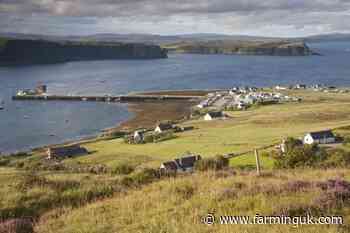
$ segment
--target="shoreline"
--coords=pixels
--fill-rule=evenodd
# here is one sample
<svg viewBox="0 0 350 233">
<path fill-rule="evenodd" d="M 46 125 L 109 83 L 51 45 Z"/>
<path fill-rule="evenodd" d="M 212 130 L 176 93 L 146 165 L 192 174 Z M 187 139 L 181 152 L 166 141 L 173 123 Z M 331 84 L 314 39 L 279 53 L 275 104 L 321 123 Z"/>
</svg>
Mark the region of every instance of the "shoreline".
<svg viewBox="0 0 350 233">
<path fill-rule="evenodd" d="M 167 120 L 174 121 L 185 120 L 187 116 L 189 116 L 191 108 L 195 105 L 198 100 L 163 100 L 161 101 L 131 102 L 126 104 L 128 110 L 133 116 L 118 124 L 100 130 L 93 135 L 82 136 L 80 139 L 67 139 L 67 141 L 60 143 L 47 144 L 40 146 L 23 150 L 19 150 L 14 152 L 0 154 L 0 156 L 10 156 L 15 154 L 24 153 L 42 152 L 49 147 L 80 144 L 84 144 L 104 139 L 99 136 L 104 133 L 120 131 L 132 131 L 141 128 L 150 128 L 155 126 L 158 122 Z M 183 95 L 184 93 L 202 97 L 212 90 L 159 90 L 161 91 L 141 92 L 137 92 L 137 94 L 148 95 L 157 95 L 172 96 Z"/>
</svg>

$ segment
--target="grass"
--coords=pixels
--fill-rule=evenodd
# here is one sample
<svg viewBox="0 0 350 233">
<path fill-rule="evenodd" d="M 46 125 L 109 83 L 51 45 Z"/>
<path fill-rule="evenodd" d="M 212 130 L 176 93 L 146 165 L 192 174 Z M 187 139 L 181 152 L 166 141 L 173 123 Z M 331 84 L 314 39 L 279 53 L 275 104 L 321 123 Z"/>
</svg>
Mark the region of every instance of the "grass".
<svg viewBox="0 0 350 233">
<path fill-rule="evenodd" d="M 119 172 L 103 174 L 78 173 L 70 171 L 43 171 L 29 172 L 12 165 L 21 163 L 26 167 L 43 161 L 44 156 L 43 152 L 36 152 L 31 156 L 10 158 L 9 167 L 0 167 L 0 213 L 3 218 L 30 216 L 37 217 L 36 232 L 82 232 L 86 233 L 101 232 L 250 232 L 329 232 L 348 232 L 350 228 L 346 225 L 340 228 L 336 226 L 304 226 L 296 228 L 289 226 L 217 226 L 209 227 L 198 222 L 201 216 L 213 211 L 217 214 L 254 215 L 258 213 L 262 215 L 277 214 L 286 209 L 290 211 L 318 209 L 318 214 L 343 214 L 346 221 L 350 221 L 350 206 L 345 205 L 337 209 L 324 209 L 314 201 L 325 193 L 317 188 L 294 191 L 285 188 L 288 182 L 306 181 L 312 183 L 338 178 L 350 181 L 350 171 L 346 169 L 320 170 L 294 170 L 287 171 L 273 170 L 273 159 L 267 156 L 260 156 L 264 174 L 258 178 L 252 170 L 255 166 L 255 156 L 251 153 L 233 159 L 229 162 L 236 172 L 226 171 L 196 173 L 192 175 L 174 178 L 164 178 L 146 185 L 136 187 L 123 185 L 124 178 L 136 177 L 141 167 L 158 167 L 161 162 L 175 158 L 187 152 L 199 153 L 204 157 L 227 153 L 240 153 L 281 141 L 283 137 L 291 136 L 300 137 L 307 131 L 336 128 L 335 132 L 345 136 L 350 135 L 350 124 L 350 95 L 299 91 L 295 93 L 305 99 L 302 103 L 293 103 L 265 106 L 241 112 L 227 112 L 233 117 L 229 119 L 207 122 L 200 120 L 193 120 L 182 124 L 194 126 L 194 130 L 178 134 L 175 139 L 163 142 L 138 145 L 125 144 L 122 139 L 96 141 L 83 144 L 92 154 L 64 160 L 64 164 L 83 166 L 103 164 L 112 170 L 125 165 L 131 166 L 130 172 Z"/>
<path fill-rule="evenodd" d="M 267 106 L 251 110 L 240 112 L 227 112 L 233 117 L 227 120 L 222 120 L 207 122 L 200 120 L 189 121 L 183 124 L 194 126 L 195 130 L 179 133 L 177 138 L 167 141 L 154 144 L 134 145 L 126 144 L 120 139 L 90 143 L 85 145 L 93 154 L 77 158 L 73 160 L 88 164 L 102 163 L 112 167 L 122 162 L 129 162 L 146 166 L 158 166 L 160 162 L 176 157 L 187 152 L 191 152 L 200 154 L 204 157 L 227 153 L 238 153 L 274 143 L 280 142 L 282 138 L 289 136 L 300 137 L 306 132 L 316 130 L 341 127 L 349 125 L 350 121 L 350 95 L 346 94 L 336 94 L 300 91 L 296 94 L 304 98 L 304 102 L 300 103 L 291 103 Z M 231 163 L 239 165 L 252 164 L 255 158 L 252 156 L 249 155 L 234 159 Z M 270 158 L 263 157 L 262 164 L 267 168 L 271 168 L 272 162 Z M 68 164 L 72 160 L 67 160 Z"/>
<path fill-rule="evenodd" d="M 247 173 L 240 173 L 236 175 L 220 176 L 216 173 L 200 173 L 190 176 L 167 179 L 146 186 L 139 190 L 133 190 L 124 195 L 88 205 L 82 208 L 64 211 L 60 217 L 47 215 L 45 219 L 39 222 L 36 228 L 37 232 L 63 232 L 67 233 L 74 232 L 94 233 L 115 232 L 207 232 L 306 232 L 341 232 L 339 226 L 329 226 L 315 225 L 294 227 L 290 225 L 221 225 L 208 226 L 201 223 L 200 219 L 208 213 L 213 213 L 217 216 L 222 215 L 246 215 L 254 217 L 257 213 L 264 216 L 276 215 L 283 210 L 290 211 L 295 211 L 299 209 L 305 213 L 310 208 L 319 209 L 321 205 L 314 201 L 323 193 L 320 189 L 313 187 L 298 191 L 293 190 L 281 191 L 282 187 L 292 187 L 295 182 L 302 180 L 312 184 L 332 178 L 343 176 L 349 177 L 349 170 L 310 171 L 297 171 L 277 172 L 260 177 Z M 349 208 L 345 207 L 336 213 L 342 214 L 346 220 L 350 220 Z M 319 214 L 335 214 L 336 211 L 321 209 Z M 341 227 L 345 231 L 346 225 Z"/>
</svg>

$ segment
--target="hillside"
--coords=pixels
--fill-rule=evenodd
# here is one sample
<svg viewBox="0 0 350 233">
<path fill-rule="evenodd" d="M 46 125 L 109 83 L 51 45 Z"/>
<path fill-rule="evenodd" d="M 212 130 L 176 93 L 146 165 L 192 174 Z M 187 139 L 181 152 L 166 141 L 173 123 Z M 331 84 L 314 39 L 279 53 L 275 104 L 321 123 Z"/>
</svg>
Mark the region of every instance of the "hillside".
<svg viewBox="0 0 350 233">
<path fill-rule="evenodd" d="M 130 43 L 84 42 L 73 42 L 67 41 L 57 42 L 40 40 L 18 39 L 0 39 L 0 65 L 18 65 L 35 64 L 56 63 L 72 61 L 89 60 L 125 59 L 153 59 L 166 58 L 167 56 L 166 50 L 160 48 L 159 46 L 142 44 Z"/>
<path fill-rule="evenodd" d="M 345 154 L 348 162 L 344 164 L 336 150 L 327 165 L 335 164 L 339 167 L 321 167 L 275 168 L 276 159 L 270 149 L 260 151 L 262 174 L 257 176 L 255 170 L 255 158 L 252 153 L 231 159 L 228 167 L 218 170 L 196 171 L 192 174 L 179 175 L 175 177 L 159 176 L 154 171 L 161 163 L 178 157 L 188 152 L 201 154 L 203 160 L 213 158 L 216 154 L 239 153 L 280 142 L 285 137 L 299 137 L 310 131 L 329 129 L 348 140 L 335 146 L 350 153 L 350 107 L 350 93 L 329 93 L 306 90 L 287 90 L 282 92 L 291 96 L 299 96 L 304 100 L 299 103 L 286 103 L 255 107 L 244 111 L 230 111 L 226 113 L 232 117 L 225 120 L 205 121 L 201 119 L 195 119 L 181 123 L 182 126 L 194 126 L 193 130 L 179 133 L 172 139 L 160 142 L 135 145 L 126 143 L 121 139 L 101 139 L 82 144 L 90 153 L 86 155 L 74 157 L 51 163 L 45 159 L 45 150 L 37 150 L 29 154 L 19 154 L 9 158 L 5 157 L 0 159 L 0 218 L 6 222 L 0 225 L 0 229 L 17 221 L 27 224 L 26 219 L 30 217 L 28 224 L 34 222 L 34 228 L 36 233 L 74 233 L 79 232 L 90 233 L 129 232 L 184 232 L 188 233 L 217 232 L 245 232 L 249 233 L 268 232 L 274 233 L 287 232 L 312 233 L 316 232 L 335 233 L 349 233 L 350 207 L 350 185 L 349 154 Z M 310 214 L 315 217 L 332 215 L 345 217 L 343 225 L 292 225 L 220 225 L 208 226 L 200 222 L 201 218 L 209 213 L 214 213 L 217 219 L 220 215 L 240 215 L 253 217 L 257 214 L 264 216 L 303 216 Z M 31 230 L 15 232 L 31 233 Z"/>
<path fill-rule="evenodd" d="M 182 53 L 205 54 L 225 54 L 250 55 L 258 55 L 281 56 L 306 56 L 314 54 L 305 43 L 301 42 L 279 41 L 265 42 L 267 41 L 231 41 L 224 40 L 220 41 L 194 42 L 184 42 L 164 45 L 163 47 L 173 52 Z"/>
</svg>

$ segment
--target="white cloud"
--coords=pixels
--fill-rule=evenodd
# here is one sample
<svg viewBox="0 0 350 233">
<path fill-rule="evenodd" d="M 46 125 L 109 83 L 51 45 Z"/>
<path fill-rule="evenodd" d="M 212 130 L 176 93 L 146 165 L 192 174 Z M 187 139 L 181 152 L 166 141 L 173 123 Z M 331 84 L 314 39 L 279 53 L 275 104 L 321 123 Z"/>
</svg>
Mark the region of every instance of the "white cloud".
<svg viewBox="0 0 350 233">
<path fill-rule="evenodd" d="M 350 27 L 346 22 L 350 22 L 350 1 L 346 0 L 242 0 L 217 0 L 213 1 L 207 0 L 0 0 L 0 31 L 24 32 L 54 34 L 91 34 L 104 32 L 109 33 L 139 33 L 174 34 L 208 32 L 217 33 L 275 36 L 295 36 L 334 32 L 350 32 Z"/>
</svg>

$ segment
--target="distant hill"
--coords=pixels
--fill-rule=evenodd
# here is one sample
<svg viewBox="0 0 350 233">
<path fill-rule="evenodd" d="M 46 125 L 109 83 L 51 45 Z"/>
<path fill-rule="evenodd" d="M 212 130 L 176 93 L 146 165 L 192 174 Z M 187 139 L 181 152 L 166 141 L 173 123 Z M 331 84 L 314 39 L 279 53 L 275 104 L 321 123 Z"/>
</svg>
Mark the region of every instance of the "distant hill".
<svg viewBox="0 0 350 233">
<path fill-rule="evenodd" d="M 240 55 L 254 55 L 277 56 L 303 56 L 314 55 L 314 54 L 305 43 L 301 42 L 281 41 L 239 41 L 219 40 L 214 41 L 200 42 L 184 42 L 169 44 L 164 47 L 171 51 L 179 53 L 206 54 L 217 54 Z"/>
<path fill-rule="evenodd" d="M 334 33 L 335 34 L 331 34 L 317 35 L 304 38 L 305 41 L 308 42 L 314 42 L 331 41 L 350 41 L 350 34 Z"/>
<path fill-rule="evenodd" d="M 114 33 L 97 34 L 85 36 L 61 36 L 39 35 L 31 34 L 9 33 L 0 34 L 1 37 L 3 37 L 18 39 L 47 40 L 52 41 L 82 41 L 113 42 L 143 43 L 152 44 L 164 44 L 184 42 L 207 41 L 262 41 L 266 42 L 277 41 L 293 41 L 291 42 L 300 41 L 310 42 L 325 41 L 329 41 L 350 40 L 350 34 L 343 34 L 339 33 L 319 35 L 304 37 L 282 38 L 284 37 L 263 37 L 257 36 L 235 35 L 218 34 L 206 33 L 171 35 L 142 34 L 112 34 Z"/>
<path fill-rule="evenodd" d="M 238 35 L 234 35 L 214 34 L 208 33 L 194 34 L 172 35 L 139 34 L 99 34 L 84 36 L 54 36 L 29 34 L 11 33 L 3 33 L 5 34 L 0 34 L 0 36 L 9 38 L 20 39 L 42 40 L 57 41 L 84 41 L 107 42 L 119 42 L 136 43 L 159 44 L 159 45 L 163 44 L 176 43 L 186 41 L 186 42 L 205 41 L 214 41 L 218 40 L 233 41 L 276 41 L 284 39 L 282 38 L 265 37 L 261 37 Z"/>
</svg>

